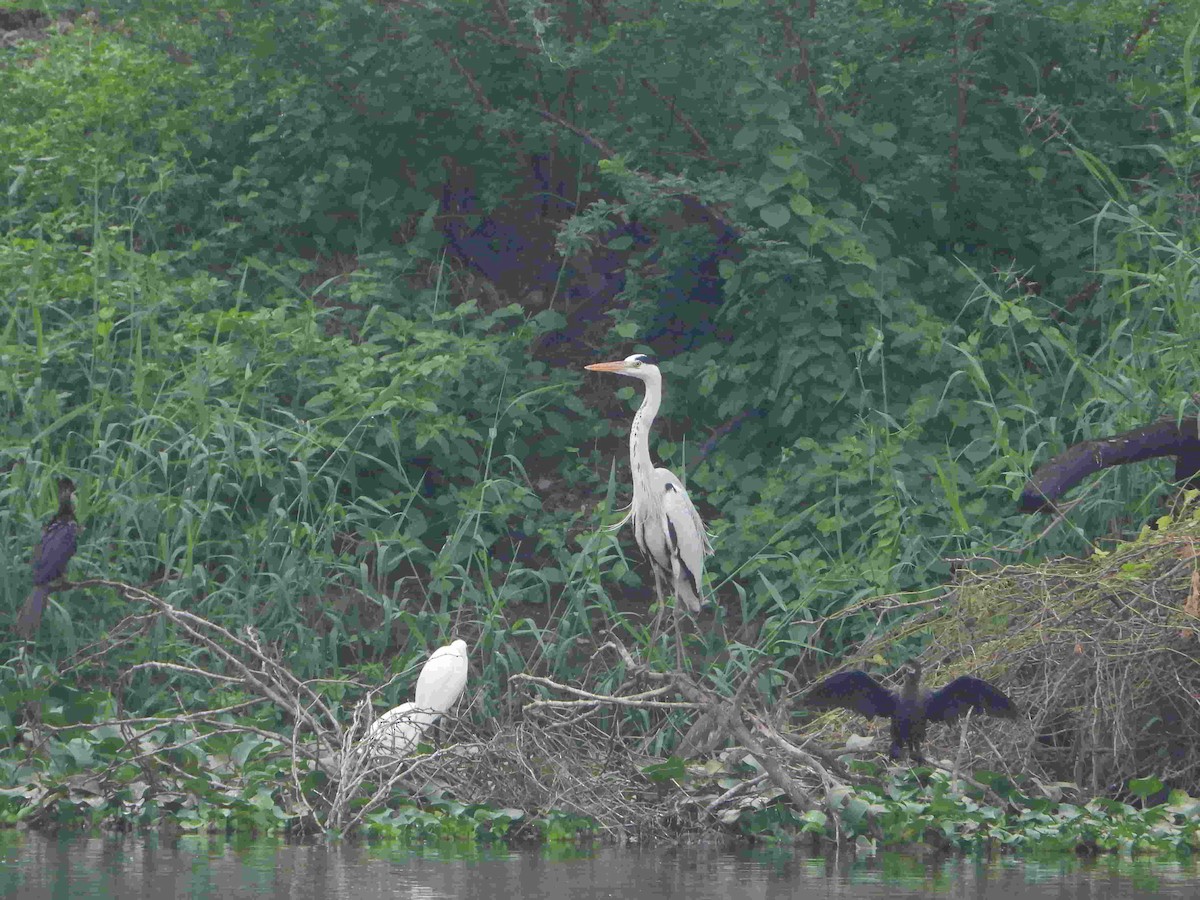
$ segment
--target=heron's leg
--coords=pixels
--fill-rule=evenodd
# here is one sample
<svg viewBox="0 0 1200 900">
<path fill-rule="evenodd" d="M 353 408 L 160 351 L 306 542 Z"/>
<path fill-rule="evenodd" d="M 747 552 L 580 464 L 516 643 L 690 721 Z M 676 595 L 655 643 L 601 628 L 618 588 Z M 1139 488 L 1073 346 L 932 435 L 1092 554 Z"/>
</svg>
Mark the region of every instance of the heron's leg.
<svg viewBox="0 0 1200 900">
<path fill-rule="evenodd" d="M 677 596 L 673 605 L 673 620 L 675 640 L 677 654 L 676 665 L 681 671 L 684 667 L 684 655 L 682 639 L 680 604 Z"/>
<path fill-rule="evenodd" d="M 652 628 L 651 638 L 654 642 L 661 633 L 662 624 L 665 611 L 665 598 L 662 581 L 662 577 L 657 567 L 652 564 L 651 566 L 654 578 L 656 598 L 657 598 L 658 608 Z"/>
</svg>

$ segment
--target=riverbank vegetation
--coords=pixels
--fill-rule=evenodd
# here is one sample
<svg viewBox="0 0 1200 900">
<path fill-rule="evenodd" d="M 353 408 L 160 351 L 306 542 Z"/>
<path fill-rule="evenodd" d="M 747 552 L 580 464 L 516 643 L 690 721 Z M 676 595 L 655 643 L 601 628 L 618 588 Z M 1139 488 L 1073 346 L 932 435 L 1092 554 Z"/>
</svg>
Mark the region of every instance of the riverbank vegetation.
<svg viewBox="0 0 1200 900">
<path fill-rule="evenodd" d="M 641 840 L 724 834 L 783 840 L 810 834 L 880 843 L 1141 850 L 1196 847 L 1200 786 L 1195 503 L 1163 513 L 1170 471 L 1159 463 L 1109 469 L 1048 519 L 1018 514 L 1015 502 L 1034 465 L 1077 440 L 1195 414 L 1200 312 L 1196 242 L 1196 21 L 1174 6 L 1005 0 L 886 10 L 871 2 L 654 4 L 634 14 L 603 3 L 123 2 L 92 8 L 53 3 L 33 13 L 2 7 L 0 161 L 8 190 L 0 249 L 0 606 L 14 617 L 29 588 L 28 560 L 60 473 L 74 478 L 82 531 L 68 589 L 53 595 L 34 645 L 4 644 L 0 820 L 51 828 L 70 824 L 558 840 L 585 834 Z M 652 627 L 652 583 L 627 534 L 600 530 L 629 498 L 626 444 L 632 390 L 582 377 L 581 366 L 637 349 L 659 354 L 668 392 L 651 452 L 684 478 L 713 535 L 712 608 L 684 629 L 685 659 Z M 1027 716 L 932 733 L 932 771 L 887 768 L 871 750 L 842 751 L 852 718 L 806 713 L 795 700 L 815 676 L 845 662 L 885 674 L 916 653 L 938 677 L 973 671 L 1001 685 Z M 456 637 L 469 642 L 471 678 L 453 722 L 400 767 L 366 760 L 353 748 L 372 717 L 404 700 L 427 653 Z"/>
</svg>

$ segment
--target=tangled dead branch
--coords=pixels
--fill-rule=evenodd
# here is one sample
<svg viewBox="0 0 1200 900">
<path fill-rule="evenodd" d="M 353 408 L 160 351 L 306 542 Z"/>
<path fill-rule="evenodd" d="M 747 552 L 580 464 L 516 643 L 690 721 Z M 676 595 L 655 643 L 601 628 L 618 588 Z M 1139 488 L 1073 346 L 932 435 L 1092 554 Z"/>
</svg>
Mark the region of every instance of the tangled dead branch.
<svg viewBox="0 0 1200 900">
<path fill-rule="evenodd" d="M 387 802 L 399 785 L 423 784 L 439 779 L 442 769 L 450 769 L 471 752 L 470 745 L 452 745 L 431 754 L 400 760 L 371 754 L 360 742 L 373 719 L 373 699 L 391 684 L 368 690 L 352 680 L 301 680 L 286 665 L 277 649 L 264 646 L 252 627 L 237 635 L 205 618 L 172 605 L 144 589 L 116 581 L 97 579 L 74 583 L 72 588 L 109 588 L 140 610 L 121 623 L 108 647 L 125 643 L 133 632 L 159 621 L 179 639 L 199 651 L 180 655 L 191 662 L 152 660 L 128 668 L 113 693 L 122 707 L 126 690 L 142 675 L 160 672 L 197 678 L 206 683 L 251 695 L 248 701 L 201 710 L 183 710 L 159 717 L 117 717 L 98 724 L 118 728 L 128 748 L 140 748 L 131 761 L 143 766 L 148 783 L 160 782 L 162 772 L 171 770 L 170 753 L 220 734 L 254 735 L 275 745 L 289 759 L 291 798 L 290 808 L 298 813 L 301 831 L 352 830 Z M 234 719 L 233 713 L 246 713 L 263 704 L 271 704 L 293 724 L 289 736 Z M 63 671 L 82 671 L 106 650 L 99 644 L 78 655 Z M 326 697 L 349 690 L 362 698 L 347 712 Z M 325 775 L 314 789 L 308 776 L 316 770 Z M 186 737 L 161 739 L 161 735 L 181 733 Z M 73 726 L 45 727 L 49 733 Z M 119 754 L 120 765 L 131 759 Z"/>
<path fill-rule="evenodd" d="M 819 806 L 806 782 L 817 779 L 815 787 L 823 790 L 827 808 L 832 799 L 831 788 L 846 785 L 850 779 L 843 766 L 836 777 L 815 758 L 780 735 L 764 716 L 746 712 L 752 686 L 771 660 L 764 660 L 747 674 L 732 698 L 703 687 L 685 672 L 658 672 L 635 660 L 626 647 L 614 638 L 600 647 L 619 656 L 629 680 L 659 684 L 653 689 L 626 693 L 601 695 L 537 676 L 517 675 L 510 680 L 538 686 L 579 699 L 532 699 L 524 705 L 526 713 L 577 725 L 587 717 L 599 728 L 616 723 L 611 708 L 635 708 L 647 710 L 687 710 L 699 712 L 712 721 L 716 734 L 730 737 L 740 746 L 716 766 L 699 766 L 693 776 L 739 773 L 744 778 L 712 797 L 712 784 L 702 777 L 690 778 L 688 791 L 677 781 L 679 803 L 667 814 L 659 807 L 640 810 L 635 818 L 645 822 L 670 818 L 677 834 L 681 823 L 699 831 L 719 826 L 727 809 L 736 804 L 766 803 L 784 794 L 798 811 Z M 656 771 L 646 760 L 627 759 L 625 781 L 651 781 L 643 775 L 639 780 L 638 771 Z M 603 802 L 588 813 L 604 822 Z M 798 769 L 789 768 L 785 760 L 802 763 Z M 667 695 L 681 696 L 683 700 L 662 700 Z M 752 761 L 749 774 L 744 771 L 748 759 Z M 610 753 L 616 742 L 611 735 L 609 743 Z M 755 724 L 753 729 L 745 723 L 748 717 Z M 764 792 L 762 785 L 769 783 L 772 787 Z"/>
</svg>

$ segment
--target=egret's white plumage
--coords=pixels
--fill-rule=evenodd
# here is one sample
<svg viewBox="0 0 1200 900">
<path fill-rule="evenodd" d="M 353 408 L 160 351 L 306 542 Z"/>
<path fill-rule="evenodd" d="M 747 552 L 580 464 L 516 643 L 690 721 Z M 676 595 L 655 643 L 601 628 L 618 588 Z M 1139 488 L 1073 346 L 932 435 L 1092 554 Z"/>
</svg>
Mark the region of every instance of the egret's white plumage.
<svg viewBox="0 0 1200 900">
<path fill-rule="evenodd" d="M 459 639 L 434 651 L 422 669 L 416 684 L 414 699 L 418 708 L 432 710 L 439 714 L 447 713 L 461 695 L 466 685 L 468 666 L 467 646 L 464 640 Z"/>
<path fill-rule="evenodd" d="M 440 716 L 432 711 L 419 709 L 414 702 L 406 702 L 388 711 L 378 718 L 370 727 L 364 741 L 365 746 L 375 755 L 402 757 L 407 756 L 416 745 L 424 731 Z"/>
<path fill-rule="evenodd" d="M 374 755 L 403 757 L 410 753 L 424 732 L 446 713 L 460 697 L 466 685 L 468 666 L 467 646 L 464 640 L 459 639 L 434 651 L 421 670 L 416 684 L 414 701 L 404 703 L 383 714 L 371 725 L 363 742 L 366 749 Z"/>
<path fill-rule="evenodd" d="M 649 430 L 661 405 L 662 379 L 660 370 L 643 355 L 635 354 L 621 361 L 592 364 L 584 368 L 593 371 L 610 372 L 639 379 L 645 384 L 645 397 L 633 420 L 630 433 L 630 456 L 634 495 L 628 514 L 615 527 L 631 522 L 640 551 L 651 561 L 659 601 L 663 600 L 662 582 L 665 578 L 671 585 L 675 596 L 695 613 L 703 604 L 703 558 L 712 550 L 699 515 L 678 478 L 666 468 L 653 466 L 649 451 Z"/>
</svg>

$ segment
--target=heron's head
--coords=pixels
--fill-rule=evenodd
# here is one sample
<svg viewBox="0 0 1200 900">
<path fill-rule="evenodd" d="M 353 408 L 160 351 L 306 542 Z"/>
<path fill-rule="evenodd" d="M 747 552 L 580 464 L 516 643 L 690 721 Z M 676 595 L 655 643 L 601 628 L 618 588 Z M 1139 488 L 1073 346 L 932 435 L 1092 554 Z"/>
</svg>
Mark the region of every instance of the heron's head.
<svg viewBox="0 0 1200 900">
<path fill-rule="evenodd" d="M 591 371 L 610 372 L 636 378 L 645 381 L 660 375 L 659 369 L 653 362 L 652 358 L 644 354 L 634 354 L 622 360 L 618 361 L 597 363 L 588 365 L 583 368 Z"/>
</svg>

